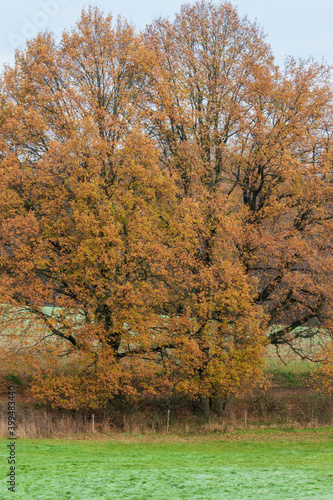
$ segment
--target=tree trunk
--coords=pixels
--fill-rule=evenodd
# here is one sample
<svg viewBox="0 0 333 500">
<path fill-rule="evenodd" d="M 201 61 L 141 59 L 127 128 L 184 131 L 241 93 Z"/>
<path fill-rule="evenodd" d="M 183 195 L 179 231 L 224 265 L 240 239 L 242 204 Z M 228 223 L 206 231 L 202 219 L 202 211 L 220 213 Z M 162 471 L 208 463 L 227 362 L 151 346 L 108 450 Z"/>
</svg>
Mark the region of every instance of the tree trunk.
<svg viewBox="0 0 333 500">
<path fill-rule="evenodd" d="M 232 410 L 233 404 L 235 399 L 235 395 L 231 393 L 231 395 L 224 397 L 226 396 L 219 396 L 214 399 L 213 404 L 213 410 L 219 415 L 221 415 L 227 413 Z"/>
<path fill-rule="evenodd" d="M 210 401 L 209 397 L 203 396 L 199 398 L 201 399 L 200 400 L 202 409 L 204 417 L 207 419 L 209 419 L 210 415 Z"/>
</svg>

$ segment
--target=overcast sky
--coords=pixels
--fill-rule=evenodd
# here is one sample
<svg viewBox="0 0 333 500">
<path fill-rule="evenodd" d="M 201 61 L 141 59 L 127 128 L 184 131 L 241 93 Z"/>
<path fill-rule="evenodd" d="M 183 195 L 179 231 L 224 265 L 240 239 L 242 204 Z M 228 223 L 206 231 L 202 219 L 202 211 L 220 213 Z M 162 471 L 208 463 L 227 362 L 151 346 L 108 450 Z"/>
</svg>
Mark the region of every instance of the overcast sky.
<svg viewBox="0 0 333 500">
<path fill-rule="evenodd" d="M 73 26 L 80 15 L 81 9 L 88 4 L 100 6 L 107 13 L 111 11 L 114 15 L 121 15 L 131 20 L 138 28 L 142 28 L 157 16 L 167 16 L 171 19 L 182 3 L 188 3 L 180 0 L 116 0 L 99 0 L 93 1 L 67 0 L 0 0 L 1 11 L 0 20 L 0 64 L 13 62 L 15 47 L 24 47 L 25 40 L 35 35 L 39 30 L 49 28 L 59 36 L 63 29 Z M 267 35 L 277 62 L 282 66 L 285 56 L 291 55 L 297 58 L 306 58 L 311 55 L 317 60 L 324 60 L 333 65 L 333 0 L 236 0 L 231 2 L 237 6 L 240 13 L 245 14 L 252 20 L 256 19 Z"/>
</svg>

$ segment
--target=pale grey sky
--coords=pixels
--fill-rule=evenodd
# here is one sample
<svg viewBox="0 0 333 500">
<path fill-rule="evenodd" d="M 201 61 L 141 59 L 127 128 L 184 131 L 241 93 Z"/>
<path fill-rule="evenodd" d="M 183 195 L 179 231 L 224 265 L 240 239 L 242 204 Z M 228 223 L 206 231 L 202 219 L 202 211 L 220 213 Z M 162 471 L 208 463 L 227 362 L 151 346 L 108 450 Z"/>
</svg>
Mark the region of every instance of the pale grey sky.
<svg viewBox="0 0 333 500">
<path fill-rule="evenodd" d="M 49 28 L 59 36 L 63 29 L 73 26 L 79 17 L 82 8 L 90 4 L 99 6 L 106 12 L 112 12 L 115 16 L 119 14 L 131 20 L 138 28 L 142 28 L 154 18 L 160 15 L 172 18 L 174 13 L 179 10 L 181 3 L 194 3 L 177 0 L 170 0 L 166 1 L 154 0 L 92 0 L 88 1 L 80 0 L 0 0 L 0 65 L 6 62 L 10 64 L 13 60 L 15 47 L 24 47 L 25 40 L 35 35 L 39 30 Z M 238 5 L 238 9 L 241 14 L 247 14 L 251 20 L 257 19 L 266 34 L 271 45 L 278 64 L 282 66 L 285 56 L 291 55 L 297 58 L 306 58 L 311 55 L 319 61 L 324 58 L 329 64 L 333 64 L 333 0 L 327 0 L 244 0 L 232 0 L 233 5 Z"/>
</svg>

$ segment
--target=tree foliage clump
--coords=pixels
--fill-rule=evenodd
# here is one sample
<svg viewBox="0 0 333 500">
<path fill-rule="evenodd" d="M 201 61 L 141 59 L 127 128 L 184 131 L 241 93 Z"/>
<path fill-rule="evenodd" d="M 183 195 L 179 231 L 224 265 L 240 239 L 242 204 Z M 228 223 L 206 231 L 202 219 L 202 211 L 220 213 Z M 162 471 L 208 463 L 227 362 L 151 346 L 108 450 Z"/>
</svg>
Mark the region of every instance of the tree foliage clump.
<svg viewBox="0 0 333 500">
<path fill-rule="evenodd" d="M 139 34 L 124 20 L 115 21 L 94 7 L 83 12 L 75 28 L 64 33 L 59 44 L 48 31 L 28 42 L 26 50 L 17 53 L 14 66 L 3 69 L 0 92 L 0 278 L 2 335 L 13 363 L 23 363 L 32 377 L 31 392 L 36 400 L 65 408 L 100 407 L 117 394 L 144 395 L 185 394 L 195 398 L 221 398 L 250 386 L 260 377 L 265 344 L 287 344 L 302 356 L 311 358 L 310 343 L 318 343 L 332 330 L 332 89 L 329 68 L 313 61 L 287 61 L 283 70 L 277 67 L 260 28 L 227 4 L 199 3 L 183 6 L 173 22 L 160 18 Z"/>
</svg>

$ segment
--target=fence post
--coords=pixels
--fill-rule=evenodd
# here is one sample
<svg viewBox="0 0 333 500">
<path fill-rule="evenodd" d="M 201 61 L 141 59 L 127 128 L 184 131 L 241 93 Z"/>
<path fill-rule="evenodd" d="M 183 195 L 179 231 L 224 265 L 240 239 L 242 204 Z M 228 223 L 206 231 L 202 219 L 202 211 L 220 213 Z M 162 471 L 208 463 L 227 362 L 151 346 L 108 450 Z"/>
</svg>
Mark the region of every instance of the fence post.
<svg viewBox="0 0 333 500">
<path fill-rule="evenodd" d="M 169 427 L 170 415 L 170 410 L 168 407 L 167 414 L 167 432 L 169 431 Z"/>
<path fill-rule="evenodd" d="M 94 418 L 94 414 L 92 414 L 92 433 L 96 432 L 95 431 Z"/>
<path fill-rule="evenodd" d="M 244 421 L 244 425 L 246 429 L 247 426 L 247 410 L 245 410 Z"/>
</svg>

